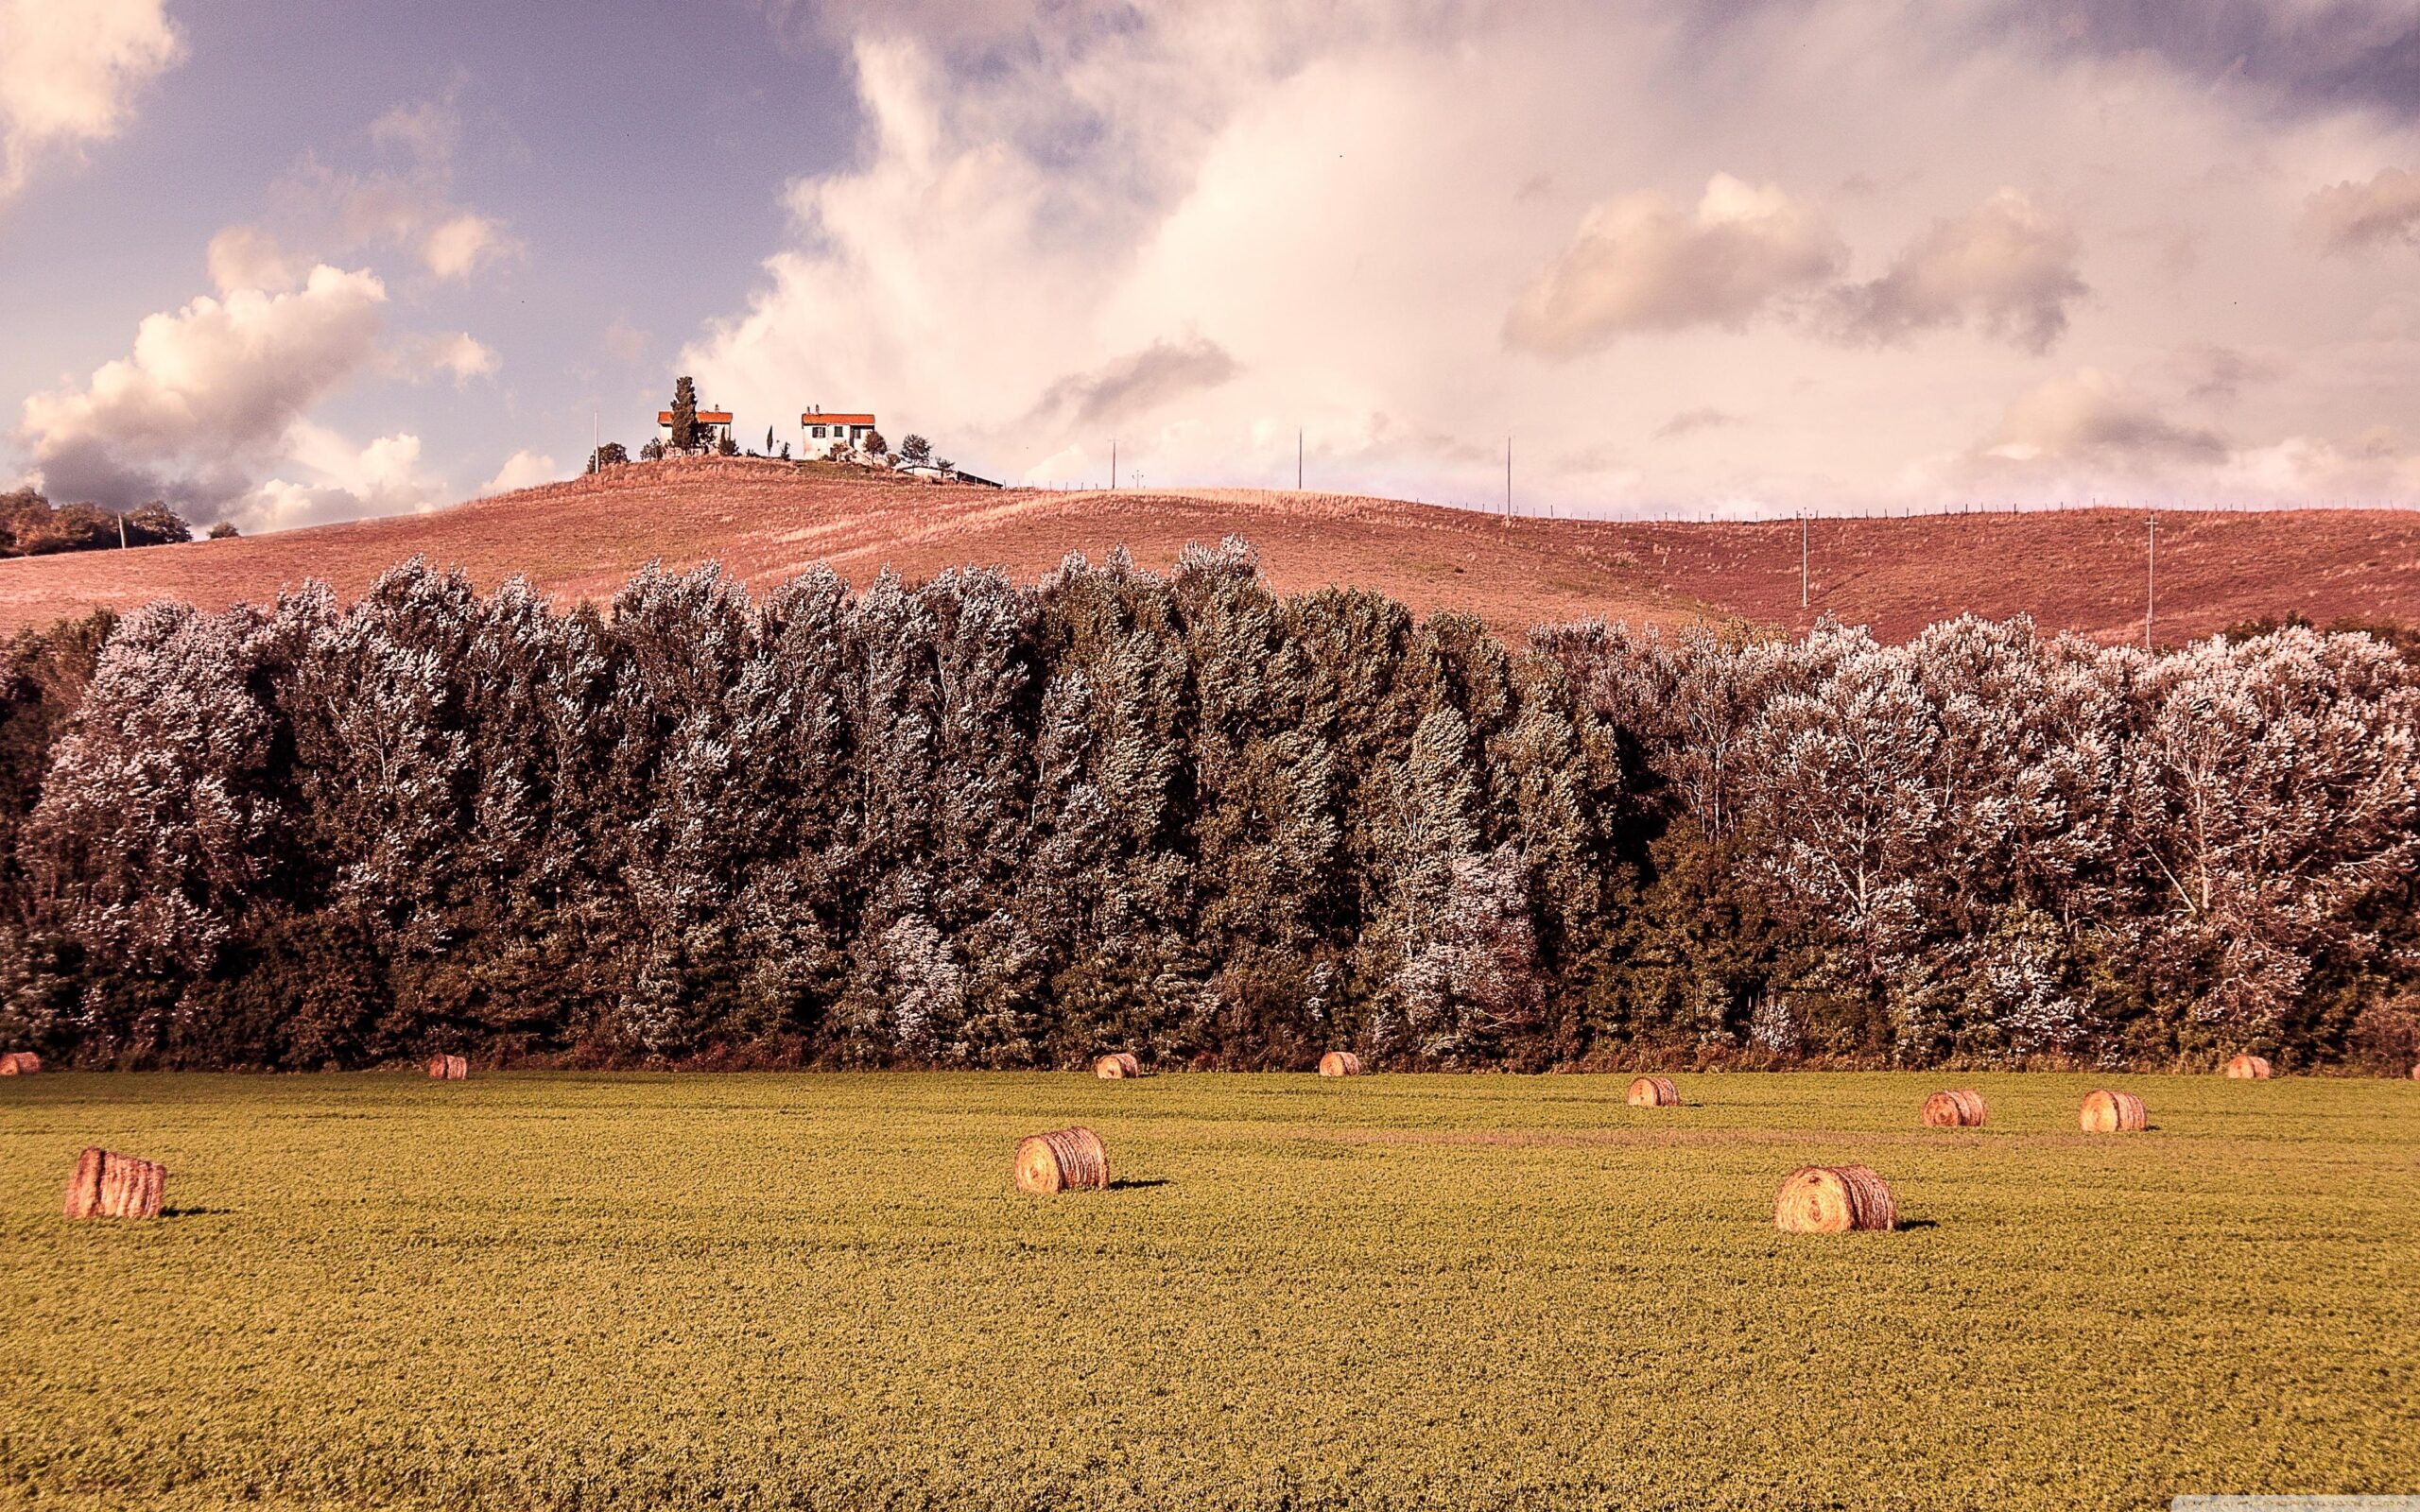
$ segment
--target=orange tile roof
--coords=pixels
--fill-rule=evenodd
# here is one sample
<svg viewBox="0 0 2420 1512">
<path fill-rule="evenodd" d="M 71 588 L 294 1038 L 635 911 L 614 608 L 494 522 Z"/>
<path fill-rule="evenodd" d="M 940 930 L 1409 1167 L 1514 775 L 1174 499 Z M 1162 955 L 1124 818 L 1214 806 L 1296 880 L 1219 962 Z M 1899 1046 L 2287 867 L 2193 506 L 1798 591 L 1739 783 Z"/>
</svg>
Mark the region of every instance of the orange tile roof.
<svg viewBox="0 0 2420 1512">
<path fill-rule="evenodd" d="M 801 424 L 826 423 L 873 425 L 876 419 L 872 413 L 853 414 L 809 412 L 802 416 Z"/>
<path fill-rule="evenodd" d="M 699 410 L 695 418 L 699 423 L 718 424 L 730 424 L 733 420 L 732 412 Z M 660 410 L 658 415 L 659 424 L 669 424 L 672 421 L 672 413 L 668 410 Z"/>
</svg>

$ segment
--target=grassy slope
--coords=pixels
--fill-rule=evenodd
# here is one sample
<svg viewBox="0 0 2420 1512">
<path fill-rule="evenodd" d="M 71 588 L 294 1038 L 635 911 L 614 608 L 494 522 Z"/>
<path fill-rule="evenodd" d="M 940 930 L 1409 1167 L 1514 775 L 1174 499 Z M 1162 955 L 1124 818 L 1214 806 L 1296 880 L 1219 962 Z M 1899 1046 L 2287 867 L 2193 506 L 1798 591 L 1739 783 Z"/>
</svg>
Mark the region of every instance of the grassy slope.
<svg viewBox="0 0 2420 1512">
<path fill-rule="evenodd" d="M 1920 1130 L 1914 1107 L 1935 1079 L 1892 1074 L 1683 1077 L 1684 1109 L 1627 1109 L 1616 1078 L 1172 1076 L 1117 1085 L 1061 1074 L 489 1077 L 451 1086 L 372 1075 L 274 1079 L 55 1075 L 0 1088 L 0 1497 L 54 1505 L 343 1502 L 511 1506 L 1836 1506 L 2152 1507 L 2180 1490 L 2385 1491 L 2419 1486 L 2415 1160 L 2420 1084 L 2141 1078 L 2154 1130 L 2096 1139 L 2074 1130 L 2079 1076 L 1987 1076 L 1988 1131 Z M 1879 1168 L 1918 1227 L 1895 1235 L 1789 1238 L 1770 1228 L 1772 1192 L 1796 1163 L 1852 1158 Z M 174 1217 L 147 1226 L 62 1224 L 56 1202 L 76 1147 L 92 1140 L 166 1160 Z M 1007 1184 L 1013 1137 L 1078 1119 L 1102 1131 L 1122 1189 L 1044 1201 Z"/>
<path fill-rule="evenodd" d="M 1894 638 L 1956 613 L 2032 614 L 2046 626 L 2125 640 L 2142 632 L 2145 530 L 2141 514 L 2125 510 L 1822 521 L 1811 527 L 1812 607 L 1799 609 L 1799 532 L 1795 524 L 1624 524 L 1518 519 L 1358 496 L 1235 490 L 1080 493 L 938 488 L 867 478 L 853 472 L 737 460 L 642 465 L 428 513 L 223 541 L 0 562 L 0 630 L 169 595 L 214 607 L 318 576 L 356 593 L 384 568 L 420 553 L 491 585 L 514 573 L 562 597 L 603 597 L 650 558 L 680 567 L 713 558 L 759 586 L 828 559 L 862 583 L 888 564 L 915 578 L 965 563 L 1001 566 L 1022 580 L 1048 572 L 1071 549 L 1100 557 L 1123 543 L 1144 566 L 1166 569 L 1184 544 L 1241 533 L 1258 545 L 1271 581 L 1288 592 L 1342 583 L 1384 592 L 1421 610 L 1467 610 L 1503 632 L 1590 616 L 1666 621 L 1725 614 L 1801 628 L 1824 611 Z M 2420 622 L 2420 511 L 2311 511 L 2264 514 L 2173 513 L 2161 517 L 2159 635 L 2169 642 L 2208 633 L 2238 620 L 2300 611 L 2322 623 L 2345 616 Z"/>
</svg>

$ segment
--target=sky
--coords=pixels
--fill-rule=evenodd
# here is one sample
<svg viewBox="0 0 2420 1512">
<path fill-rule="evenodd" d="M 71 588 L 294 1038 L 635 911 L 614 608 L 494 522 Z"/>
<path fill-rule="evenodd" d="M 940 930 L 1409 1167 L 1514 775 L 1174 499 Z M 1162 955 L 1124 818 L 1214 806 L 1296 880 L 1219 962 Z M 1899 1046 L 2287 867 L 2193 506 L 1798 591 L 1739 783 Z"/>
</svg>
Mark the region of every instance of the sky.
<svg viewBox="0 0 2420 1512">
<path fill-rule="evenodd" d="M 1131 487 L 1294 486 L 1384 494 L 1488 507 L 1514 507 L 1616 517 L 2089 504 L 2420 504 L 2420 0 L 1981 0 L 1920 8 L 1876 1 L 1217 0 L 1133 7 L 1101 0 L 717 0 L 329 6 L 268 0 L 0 0 L 0 482 L 121 507 L 151 498 L 251 531 L 425 508 L 578 472 L 596 433 L 635 449 L 683 372 L 752 445 L 796 439 L 804 409 L 863 410 L 991 478 L 1061 484 Z"/>
</svg>

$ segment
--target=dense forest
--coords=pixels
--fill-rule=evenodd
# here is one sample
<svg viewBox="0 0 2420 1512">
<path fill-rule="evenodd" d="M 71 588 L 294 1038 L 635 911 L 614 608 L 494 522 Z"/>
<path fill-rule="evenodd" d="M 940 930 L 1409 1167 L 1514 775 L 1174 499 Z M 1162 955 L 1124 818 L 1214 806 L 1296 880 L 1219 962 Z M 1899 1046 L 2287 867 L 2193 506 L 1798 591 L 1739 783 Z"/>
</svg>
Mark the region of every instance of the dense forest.
<svg viewBox="0 0 2420 1512">
<path fill-rule="evenodd" d="M 2405 1068 L 2420 1047 L 2414 913 L 2420 674 L 2382 639 L 2288 627 L 2149 654 L 1965 618 L 1894 646 L 1834 625 L 1793 642 L 1742 627 L 1658 634 L 1596 624 L 1538 629 L 1521 645 L 1363 592 L 1273 594 L 1242 542 L 1189 551 L 1169 576 L 1075 558 L 1037 586 L 977 571 L 856 590 L 821 569 L 754 601 L 717 571 L 641 574 L 601 610 L 406 565 L 349 607 L 320 588 L 217 614 L 169 605 L 19 638 L 0 668 L 0 1041 L 78 1064 L 324 1068 L 456 1050 L 507 1063 L 1039 1066 L 1127 1048 L 1165 1066 L 1301 1066 L 1332 1046 L 1398 1068 L 1701 1064 L 2200 1064 L 2248 1048 L 2292 1067 Z"/>
</svg>

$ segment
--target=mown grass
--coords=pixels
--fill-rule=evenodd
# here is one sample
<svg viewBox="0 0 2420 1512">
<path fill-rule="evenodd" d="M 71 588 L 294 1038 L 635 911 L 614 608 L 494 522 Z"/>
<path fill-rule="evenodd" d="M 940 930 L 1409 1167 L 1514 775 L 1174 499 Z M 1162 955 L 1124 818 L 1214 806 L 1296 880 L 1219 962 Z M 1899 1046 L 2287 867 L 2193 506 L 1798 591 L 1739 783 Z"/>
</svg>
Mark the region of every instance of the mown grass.
<svg viewBox="0 0 2420 1512">
<path fill-rule="evenodd" d="M 1629 1109 L 1620 1078 L 1167 1076 L 1115 1085 L 1074 1075 L 492 1075 L 450 1086 L 394 1077 L 43 1076 L 0 1089 L 0 1498 L 44 1506 L 917 1507 L 2129 1507 L 2189 1491 L 2420 1490 L 2420 1084 L 2121 1077 L 2150 1102 L 2152 1132 L 2091 1138 L 2074 1127 L 2084 1077 L 1987 1076 L 1988 1130 L 1922 1130 L 1915 1107 L 1945 1077 L 1850 1074 L 1682 1077 L 1683 1109 Z M 1798 1163 L 1852 1159 L 1883 1172 L 1913 1227 L 1898 1234 L 1791 1238 L 1771 1228 L 1772 1192 Z M 166 1160 L 171 1216 L 151 1225 L 64 1224 L 57 1205 L 75 1150 L 89 1141 Z M 1007 1179 L 1014 1137 L 1074 1121 L 1101 1132 L 1120 1185 L 1110 1193 L 1031 1199 Z"/>
</svg>

